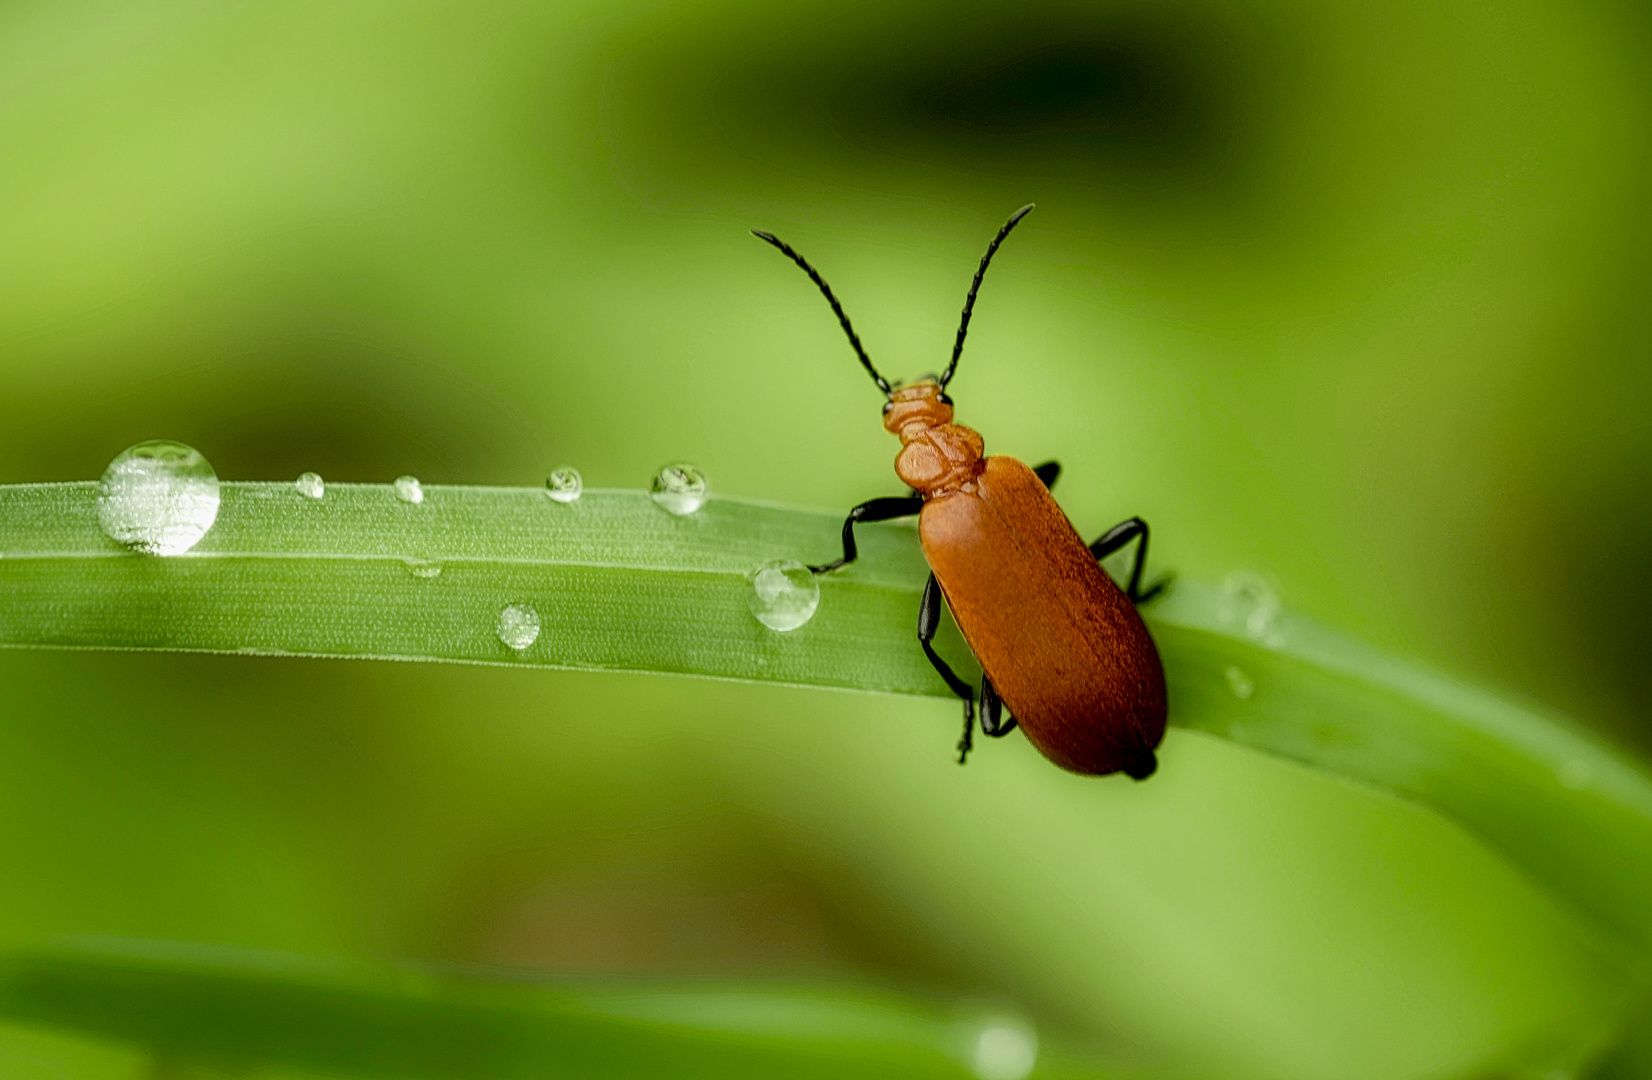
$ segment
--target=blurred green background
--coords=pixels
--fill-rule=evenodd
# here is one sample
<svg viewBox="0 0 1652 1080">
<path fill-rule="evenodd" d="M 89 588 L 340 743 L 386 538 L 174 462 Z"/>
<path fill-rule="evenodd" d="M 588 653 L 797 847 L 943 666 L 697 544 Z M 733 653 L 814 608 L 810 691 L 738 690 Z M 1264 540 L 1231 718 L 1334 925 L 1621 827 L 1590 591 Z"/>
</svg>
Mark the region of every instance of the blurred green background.
<svg viewBox="0 0 1652 1080">
<path fill-rule="evenodd" d="M 198 446 L 226 479 L 325 478 L 527 484 L 570 462 L 595 486 L 640 487 L 665 460 L 699 462 L 719 492 L 837 508 L 898 489 L 875 395 L 813 288 L 745 229 L 772 228 L 821 267 L 892 378 L 941 366 L 975 260 L 1009 210 L 1036 199 L 985 288 L 953 396 L 993 451 L 1065 463 L 1060 499 L 1086 535 L 1136 513 L 1153 522 L 1155 565 L 1209 581 L 1243 568 L 1274 579 L 1288 605 L 1399 653 L 1572 716 L 1641 753 L 1652 744 L 1652 499 L 1652 273 L 1652 18 L 1632 3 L 1190 0 L 1143 3 L 135 3 L 11 1 L 0 12 L 0 482 L 93 478 L 128 443 L 163 436 Z M 1131 1077 L 1503 1077 L 1606 1014 L 1628 976 L 1560 910 L 1453 826 L 1384 796 L 1197 736 L 1172 731 L 1151 784 L 1067 777 L 1014 737 L 953 766 L 954 705 L 679 679 L 242 658 L 7 652 L 0 667 L 0 947 L 62 933 L 168 938 L 373 960 L 477 963 L 545 973 L 845 979 L 993 1003 Z M 15 1025 L 0 1027 L 0 1075 L 35 1078 L 147 1076 L 131 1050 Z"/>
</svg>

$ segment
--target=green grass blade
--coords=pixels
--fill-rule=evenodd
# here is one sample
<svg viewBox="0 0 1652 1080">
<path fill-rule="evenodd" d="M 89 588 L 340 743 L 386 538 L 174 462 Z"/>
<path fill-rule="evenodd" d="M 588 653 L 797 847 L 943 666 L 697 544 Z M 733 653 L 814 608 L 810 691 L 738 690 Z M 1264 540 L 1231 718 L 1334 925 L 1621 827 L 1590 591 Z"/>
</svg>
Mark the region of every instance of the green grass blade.
<svg viewBox="0 0 1652 1080">
<path fill-rule="evenodd" d="M 821 582 L 822 604 L 812 623 L 787 635 L 767 630 L 747 611 L 746 574 L 774 558 L 823 559 L 836 553 L 841 516 L 718 498 L 686 518 L 665 513 L 641 492 L 589 491 L 576 504 L 556 504 L 539 490 L 428 486 L 420 506 L 400 502 L 387 485 L 331 485 L 321 502 L 303 497 L 288 483 L 227 483 L 216 525 L 187 555 L 161 559 L 130 554 L 102 535 L 96 520 L 96 484 L 0 487 L 0 644 L 413 659 L 668 672 L 905 693 L 947 693 L 910 638 L 925 568 L 909 527 L 875 526 L 863 530 L 863 562 Z M 538 611 L 544 628 L 534 645 L 518 654 L 498 640 L 495 621 L 504 606 L 524 603 Z"/>
<path fill-rule="evenodd" d="M 308 500 L 286 483 L 226 483 L 218 522 L 194 552 L 168 560 L 132 555 L 105 538 L 96 524 L 96 483 L 0 487 L 0 645 L 162 649 L 435 660 L 669 672 L 861 690 L 948 696 L 911 638 L 925 567 L 910 527 L 866 527 L 861 562 L 822 581 L 820 612 L 800 631 L 780 635 L 756 623 L 746 608 L 746 573 L 768 558 L 823 559 L 837 550 L 840 515 L 717 498 L 691 517 L 671 517 L 639 492 L 594 491 L 566 506 L 533 489 L 427 487 L 423 505 L 400 503 L 387 485 L 332 485 L 323 501 Z M 1463 824 L 1538 880 L 1610 938 L 1652 958 L 1652 781 L 1633 764 L 1568 726 L 1361 647 L 1305 620 L 1282 614 L 1256 635 L 1233 595 L 1186 582 L 1149 615 L 1170 679 L 1173 723 L 1394 790 Z M 494 629 L 498 611 L 512 603 L 531 603 L 544 620 L 540 639 L 520 655 L 499 642 Z M 442 567 L 438 576 L 415 576 L 408 558 Z"/>
<path fill-rule="evenodd" d="M 836 1078 L 845 1076 L 954 1080 L 970 1077 L 975 1042 L 989 1017 L 978 1012 L 862 987 L 789 985 L 515 981 L 366 968 L 248 951 L 151 942 L 91 940 L 0 958 L 0 1015 L 140 1045 L 163 1061 L 235 1069 L 273 1064 L 345 1074 L 468 1080 L 507 1080 L 519 1077 L 761 1077 Z"/>
</svg>

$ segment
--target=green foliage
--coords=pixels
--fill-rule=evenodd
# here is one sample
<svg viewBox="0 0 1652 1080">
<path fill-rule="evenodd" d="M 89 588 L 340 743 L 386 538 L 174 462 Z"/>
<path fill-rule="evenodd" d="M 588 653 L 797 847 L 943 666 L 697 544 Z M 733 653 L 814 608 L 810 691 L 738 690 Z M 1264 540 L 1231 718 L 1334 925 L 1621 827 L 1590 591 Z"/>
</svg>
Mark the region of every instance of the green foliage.
<svg viewBox="0 0 1652 1080">
<path fill-rule="evenodd" d="M 825 580 L 820 611 L 805 628 L 786 635 L 763 629 L 746 610 L 747 572 L 768 558 L 830 555 L 839 525 L 835 514 L 717 498 L 692 516 L 670 516 L 638 492 L 592 491 L 575 504 L 558 504 L 534 489 L 426 487 L 422 504 L 400 502 L 386 485 L 334 485 L 323 500 L 307 499 L 283 482 L 225 484 L 219 521 L 195 551 L 169 559 L 132 555 L 98 530 L 95 483 L 0 488 L 0 583 L 10 599 L 0 615 L 0 644 L 432 660 L 660 672 L 947 697 L 909 635 L 924 568 L 913 532 L 900 526 L 867 527 L 861 562 Z M 1149 616 L 1167 666 L 1175 723 L 1399 793 L 1461 823 L 1559 898 L 1613 945 L 1638 958 L 1625 969 L 1637 973 L 1652 956 L 1652 783 L 1623 758 L 1561 724 L 1374 652 L 1282 611 L 1260 582 L 1238 578 L 1223 590 L 1183 582 Z M 540 637 L 520 654 L 501 643 L 493 628 L 501 608 L 531 604 L 543 618 Z M 1593 1053 L 1610 1020 L 1579 1031 L 1562 1056 Z M 595 1046 L 632 1040 L 600 1025 L 572 1039 Z M 221 1038 L 241 1029 L 280 1041 L 261 1027 L 207 1025 Z M 454 1023 L 488 1025 L 455 1004 Z M 456 1054 L 479 1042 L 469 1036 L 451 1041 Z M 344 1008 L 302 996 L 302 1008 Z M 393 1023 L 417 1024 L 395 1004 Z"/>
<path fill-rule="evenodd" d="M 381 964 L 479 962 L 530 971 L 841 978 L 914 989 L 915 1000 L 1000 999 L 1134 1077 L 1407 1080 L 1570 1072 L 1643 985 L 1644 786 L 1634 765 L 1549 717 L 1560 713 L 1632 747 L 1648 743 L 1652 522 L 1648 356 L 1652 67 L 1645 5 L 1534 0 L 1166 0 L 1158 5 L 574 0 L 415 5 L 57 1 L 5 5 L 0 26 L 0 483 L 96 478 L 120 447 L 157 436 L 186 440 L 227 476 L 382 481 L 406 472 L 435 483 L 533 484 L 567 461 L 595 485 L 636 487 L 666 460 L 703 465 L 719 491 L 836 509 L 895 490 L 875 397 L 817 292 L 747 229 L 775 230 L 829 277 L 882 371 L 905 377 L 944 365 L 971 269 L 1006 212 L 1036 199 L 980 300 L 954 396 L 993 452 L 1065 464 L 1059 500 L 1086 537 L 1136 513 L 1154 525 L 1153 562 L 1185 583 L 1152 617 L 1175 682 L 1178 719 L 1150 784 L 1062 775 L 1015 736 L 952 764 L 958 719 L 910 644 L 916 554 L 893 542 L 872 566 L 831 581 L 814 624 L 773 636 L 743 613 L 745 560 L 831 552 L 836 520 L 754 514 L 717 572 L 454 560 L 434 579 L 405 571 L 407 508 L 334 482 L 374 525 L 332 537 L 359 561 L 14 557 L 15 549 L 87 524 L 65 494 L 0 513 L 0 625 L 76 648 L 0 650 L 0 952 L 62 934 L 214 942 Z M 97 1040 L 50 1036 L 21 1022 L 0 1024 L 0 1074 L 32 1080 L 148 1075 Z M 1257 639 L 1239 591 L 1200 589 L 1240 568 L 1271 576 L 1294 613 Z M 108 646 L 455 656 L 484 664 L 394 664 L 108 650 Z M 541 640 L 519 657 L 492 636 L 497 605 L 531 598 L 547 614 Z M 736 676 L 687 679 L 536 667 L 643 662 Z M 210 547 L 255 523 L 245 489 L 232 489 Z M 664 544 L 683 528 L 638 499 L 630 525 Z M 887 685 L 901 693 L 821 693 L 772 678 Z M 1410 660 L 1496 692 L 1497 702 L 1421 672 Z M 1330 625 L 1407 662 L 1348 645 Z"/>
<path fill-rule="evenodd" d="M 995 1018 L 865 988 L 692 984 L 547 983 L 385 970 L 234 950 L 104 940 L 72 942 L 0 960 L 0 1014 L 140 1045 L 165 1067 L 190 1076 L 197 1069 L 242 1069 L 274 1065 L 354 1075 L 466 1080 L 542 1077 L 774 1077 L 969 1078 L 979 1034 Z"/>
</svg>

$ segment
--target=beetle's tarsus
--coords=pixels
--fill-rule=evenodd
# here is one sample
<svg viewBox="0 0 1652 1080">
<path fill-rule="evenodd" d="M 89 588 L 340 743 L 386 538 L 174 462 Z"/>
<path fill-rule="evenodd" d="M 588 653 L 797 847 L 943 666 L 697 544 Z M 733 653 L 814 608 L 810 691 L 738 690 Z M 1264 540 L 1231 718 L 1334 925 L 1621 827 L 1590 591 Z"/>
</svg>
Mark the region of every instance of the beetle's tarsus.
<svg viewBox="0 0 1652 1080">
<path fill-rule="evenodd" d="M 1172 572 L 1167 572 L 1158 579 L 1154 583 L 1138 596 L 1131 596 L 1130 599 L 1138 606 L 1148 603 L 1165 594 L 1175 582 L 1177 576 Z"/>
</svg>

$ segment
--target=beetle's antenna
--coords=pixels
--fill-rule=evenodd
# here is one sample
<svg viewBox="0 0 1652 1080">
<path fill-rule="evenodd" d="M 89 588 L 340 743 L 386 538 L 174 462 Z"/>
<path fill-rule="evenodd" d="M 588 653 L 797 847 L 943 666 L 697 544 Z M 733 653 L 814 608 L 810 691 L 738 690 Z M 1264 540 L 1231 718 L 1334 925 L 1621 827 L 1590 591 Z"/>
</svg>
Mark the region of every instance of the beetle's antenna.
<svg viewBox="0 0 1652 1080">
<path fill-rule="evenodd" d="M 937 381 L 943 390 L 953 376 L 960 357 L 976 297 L 989 264 L 1000 245 L 1015 226 L 1034 209 L 1034 204 L 1028 204 L 1015 212 L 1001 228 L 986 250 L 975 275 L 964 305 L 950 362 Z"/>
<path fill-rule="evenodd" d="M 818 287 L 836 315 L 862 365 L 872 377 L 880 390 L 887 396 L 891 393 L 891 387 L 887 380 L 878 373 L 865 351 L 848 317 L 832 291 L 820 274 L 794 249 L 771 233 L 759 230 L 752 230 L 753 235 L 772 245 L 796 263 Z"/>
</svg>

